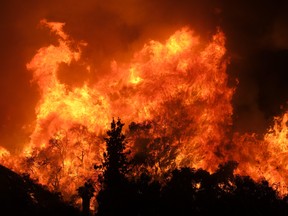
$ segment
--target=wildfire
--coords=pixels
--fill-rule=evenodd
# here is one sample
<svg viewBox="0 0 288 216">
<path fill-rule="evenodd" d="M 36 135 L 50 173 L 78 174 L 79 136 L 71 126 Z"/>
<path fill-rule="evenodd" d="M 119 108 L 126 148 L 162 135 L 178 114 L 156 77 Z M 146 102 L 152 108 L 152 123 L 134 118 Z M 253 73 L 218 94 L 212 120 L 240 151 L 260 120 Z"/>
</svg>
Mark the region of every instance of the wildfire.
<svg viewBox="0 0 288 216">
<path fill-rule="evenodd" d="M 139 51 L 135 53 L 129 64 L 111 63 L 111 74 L 92 85 L 85 84 L 81 87 L 69 88 L 65 83 L 61 83 L 57 76 L 60 64 L 68 64 L 81 60 L 81 49 L 88 44 L 75 42 L 63 30 L 64 23 L 50 22 L 43 20 L 41 24 L 48 27 L 58 37 L 58 44 L 40 48 L 32 59 L 27 65 L 27 69 L 33 73 L 33 79 L 39 87 L 41 98 L 36 108 L 37 119 L 30 143 L 25 148 L 22 155 L 15 158 L 3 149 L 0 149 L 0 158 L 8 157 L 17 162 L 7 165 L 18 172 L 26 172 L 53 190 L 60 190 L 66 198 L 74 194 L 87 178 L 95 176 L 93 165 L 101 162 L 104 149 L 103 135 L 113 117 L 121 117 L 126 126 L 126 132 L 133 155 L 139 164 L 158 174 L 172 167 L 187 166 L 214 171 L 219 163 L 229 160 L 239 161 L 238 173 L 249 175 L 255 179 L 265 177 L 272 184 L 276 182 L 287 183 L 287 133 L 288 112 L 282 117 L 275 118 L 275 124 L 261 140 L 254 134 L 234 134 L 232 140 L 228 135 L 231 131 L 233 108 L 231 102 L 235 88 L 228 85 L 228 76 L 225 70 L 229 62 L 226 53 L 224 33 L 218 30 L 209 42 L 205 43 L 187 27 L 180 29 L 164 42 L 150 41 Z M 5 165 L 5 159 L 0 161 Z"/>
<path fill-rule="evenodd" d="M 274 118 L 274 125 L 269 128 L 263 138 L 261 138 L 256 134 L 248 134 L 240 135 L 235 133 L 233 140 L 234 145 L 232 150 L 233 154 L 233 159 L 241 162 L 239 165 L 237 172 L 242 175 L 247 175 L 251 176 L 254 180 L 258 180 L 265 179 L 279 191 L 280 195 L 284 195 L 287 194 L 287 184 L 288 178 L 287 171 L 288 167 L 286 162 L 287 162 L 288 157 L 286 144 L 288 143 L 287 122 L 288 124 L 287 112 L 282 115 Z"/>
</svg>

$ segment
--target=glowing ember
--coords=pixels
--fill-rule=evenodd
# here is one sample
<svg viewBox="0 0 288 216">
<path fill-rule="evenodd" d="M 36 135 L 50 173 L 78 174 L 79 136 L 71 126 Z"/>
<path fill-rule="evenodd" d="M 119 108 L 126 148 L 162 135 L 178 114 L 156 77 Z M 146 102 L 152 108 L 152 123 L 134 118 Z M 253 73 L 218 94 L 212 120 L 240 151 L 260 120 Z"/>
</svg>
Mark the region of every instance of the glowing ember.
<svg viewBox="0 0 288 216">
<path fill-rule="evenodd" d="M 238 173 L 250 175 L 254 180 L 264 176 L 271 184 L 275 182 L 287 182 L 287 130 L 288 112 L 281 118 L 276 118 L 274 127 L 270 129 L 263 139 L 258 139 L 256 135 L 246 134 L 242 135 L 235 133 L 232 140 L 227 136 L 231 130 L 233 109 L 231 102 L 235 88 L 228 87 L 227 63 L 224 34 L 219 29 L 207 45 L 188 28 L 183 28 L 177 31 L 164 43 L 152 41 L 144 45 L 143 49 L 136 53 L 129 64 L 111 63 L 111 74 L 93 85 L 84 84 L 82 87 L 70 88 L 64 83 L 60 82 L 57 75 L 60 64 L 69 64 L 73 61 L 77 62 L 81 57 L 81 47 L 87 44 L 74 42 L 63 30 L 64 23 L 48 22 L 44 20 L 40 22 L 57 35 L 59 44 L 40 48 L 26 67 L 34 74 L 34 80 L 39 86 L 41 97 L 36 109 L 37 116 L 35 129 L 31 136 L 31 142 L 24 150 L 22 155 L 14 159 L 6 150 L 0 148 L 0 158 L 8 157 L 16 163 L 1 162 L 19 172 L 26 172 L 53 190 L 60 190 L 66 199 L 76 193 L 76 189 L 88 178 L 95 176 L 94 164 L 100 163 L 104 149 L 102 133 L 106 131 L 113 117 L 120 117 L 127 127 L 127 135 L 132 154 L 140 166 L 144 166 L 156 174 L 177 166 L 187 166 L 214 171 L 219 163 L 229 160 L 239 161 Z"/>
</svg>

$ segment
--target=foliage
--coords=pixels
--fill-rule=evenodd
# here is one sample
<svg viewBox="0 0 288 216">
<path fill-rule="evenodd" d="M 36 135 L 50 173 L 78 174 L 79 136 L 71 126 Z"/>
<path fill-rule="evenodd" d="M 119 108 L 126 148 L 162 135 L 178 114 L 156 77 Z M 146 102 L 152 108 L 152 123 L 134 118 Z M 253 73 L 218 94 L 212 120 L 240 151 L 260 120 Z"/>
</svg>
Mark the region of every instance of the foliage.
<svg viewBox="0 0 288 216">
<path fill-rule="evenodd" d="M 104 160 L 101 166 L 95 166 L 96 169 L 101 168 L 103 169 L 103 174 L 99 176 L 101 188 L 97 196 L 98 208 L 97 215 L 114 215 L 118 214 L 120 215 L 126 213 L 130 207 L 131 203 L 130 197 L 134 197 L 129 192 L 133 193 L 132 188 L 128 182 L 126 176 L 129 171 L 129 164 L 126 156 L 130 153 L 126 151 L 126 145 L 125 136 L 122 131 L 124 125 L 118 117 L 117 123 L 113 118 L 111 125 L 111 129 L 107 131 L 107 135 L 109 135 L 105 138 L 106 146 L 106 151 L 104 154 Z"/>
</svg>

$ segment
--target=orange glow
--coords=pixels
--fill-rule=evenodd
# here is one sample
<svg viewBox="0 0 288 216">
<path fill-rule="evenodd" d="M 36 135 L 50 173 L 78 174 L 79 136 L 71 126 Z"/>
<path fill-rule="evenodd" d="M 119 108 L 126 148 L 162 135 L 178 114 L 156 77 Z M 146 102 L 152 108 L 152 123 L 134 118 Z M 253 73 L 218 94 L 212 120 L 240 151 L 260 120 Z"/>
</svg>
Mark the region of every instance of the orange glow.
<svg viewBox="0 0 288 216">
<path fill-rule="evenodd" d="M 234 136 L 234 144 L 235 144 L 233 152 L 234 160 L 240 161 L 240 163 L 237 171 L 239 174 L 251 176 L 254 180 L 260 180 L 263 178 L 265 179 L 279 191 L 280 195 L 284 195 L 287 194 L 287 187 L 288 175 L 287 176 L 288 167 L 287 165 L 288 159 L 287 145 L 288 141 L 288 129 L 287 131 L 288 116 L 287 112 L 282 115 L 274 118 L 274 125 L 268 129 L 267 133 L 261 138 L 255 134 L 246 134 L 242 135 L 236 134 Z"/>
<path fill-rule="evenodd" d="M 92 86 L 85 85 L 69 90 L 66 85 L 58 80 L 57 73 L 60 63 L 68 64 L 81 58 L 81 45 L 73 41 L 63 31 L 63 23 L 48 22 L 44 20 L 40 22 L 57 35 L 59 44 L 41 48 L 27 65 L 28 69 L 33 72 L 34 80 L 38 85 L 41 93 L 41 98 L 36 109 L 37 116 L 35 129 L 31 136 L 31 142 L 24 150 L 24 162 L 13 169 L 29 172 L 31 176 L 38 179 L 40 183 L 47 185 L 53 190 L 59 190 L 67 197 L 75 192 L 85 179 L 96 175 L 92 165 L 101 162 L 104 145 L 100 136 L 108 127 L 112 118 L 118 116 L 128 125 L 133 121 L 139 123 L 152 121 L 150 130 L 147 135 L 151 142 L 147 144 L 147 150 L 160 160 L 150 166 L 150 170 L 165 170 L 173 164 L 177 166 L 184 166 L 202 167 L 211 170 L 217 167 L 219 161 L 213 152 L 223 143 L 223 139 L 231 123 L 232 107 L 230 103 L 234 89 L 227 87 L 226 61 L 223 57 L 225 53 L 225 38 L 223 33 L 219 31 L 207 45 L 201 43 L 200 39 L 187 27 L 177 31 L 164 43 L 151 41 L 135 54 L 130 64 L 122 65 L 114 61 L 111 65 L 111 76 L 105 78 Z M 169 150 L 166 155 L 161 152 L 162 146 L 153 146 L 154 139 L 162 139 L 169 136 Z M 134 154 L 138 154 L 136 143 L 142 137 L 129 135 L 130 145 Z M 164 163 L 168 158 L 171 163 Z"/>
<path fill-rule="evenodd" d="M 0 162 L 1 162 L 6 159 L 6 158 L 10 156 L 10 152 L 4 148 L 0 146 Z"/>
<path fill-rule="evenodd" d="M 27 69 L 33 73 L 33 80 L 39 87 L 41 98 L 36 108 L 36 124 L 29 145 L 23 150 L 23 154 L 14 159 L 17 163 L 7 165 L 18 172 L 27 172 L 34 178 L 51 189 L 61 191 L 66 199 L 71 197 L 87 178 L 96 178 L 96 172 L 92 165 L 101 163 L 105 146 L 102 138 L 113 117 L 120 117 L 126 126 L 128 142 L 134 156 L 143 154 L 151 159 L 149 163 L 140 162 L 150 171 L 158 174 L 170 168 L 185 166 L 215 171 L 219 163 L 229 160 L 239 161 L 238 173 L 250 175 L 254 180 L 264 176 L 270 183 L 279 182 L 286 183 L 288 179 L 287 172 L 287 127 L 288 113 L 275 119 L 275 126 L 261 139 L 254 134 L 234 134 L 232 140 L 228 137 L 231 131 L 233 108 L 231 102 L 235 88 L 228 86 L 227 63 L 224 33 L 218 30 L 209 42 L 205 43 L 187 27 L 178 30 L 165 42 L 150 41 L 139 51 L 135 53 L 129 64 L 122 64 L 115 61 L 111 62 L 111 74 L 91 86 L 87 83 L 80 87 L 70 88 L 64 83 L 60 82 L 57 76 L 60 63 L 69 65 L 72 61 L 78 62 L 81 57 L 81 48 L 87 44 L 74 42 L 63 30 L 64 23 L 50 22 L 43 20 L 41 24 L 47 26 L 58 37 L 58 44 L 40 48 L 32 59 L 27 65 Z M 128 130 L 128 125 L 133 122 L 137 133 Z M 0 159 L 9 154 L 4 149 L 0 149 Z M 90 71 L 91 67 L 87 64 L 86 68 Z"/>
</svg>

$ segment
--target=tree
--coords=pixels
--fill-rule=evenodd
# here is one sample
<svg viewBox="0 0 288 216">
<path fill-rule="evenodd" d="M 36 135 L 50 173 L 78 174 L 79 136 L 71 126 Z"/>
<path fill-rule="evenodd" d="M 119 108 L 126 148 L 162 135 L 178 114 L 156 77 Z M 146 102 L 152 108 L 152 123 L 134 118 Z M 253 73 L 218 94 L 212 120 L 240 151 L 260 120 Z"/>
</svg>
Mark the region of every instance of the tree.
<svg viewBox="0 0 288 216">
<path fill-rule="evenodd" d="M 127 215 L 128 208 L 130 209 L 131 204 L 129 199 L 133 196 L 128 195 L 131 190 L 126 176 L 129 170 L 129 164 L 126 155 L 130 153 L 126 151 L 126 144 L 125 137 L 122 131 L 124 125 L 119 118 L 116 123 L 113 117 L 111 125 L 111 129 L 107 131 L 108 137 L 105 138 L 106 146 L 106 151 L 103 156 L 104 156 L 104 160 L 102 165 L 93 167 L 96 169 L 102 168 L 103 174 L 99 176 L 99 180 L 101 185 L 101 188 L 97 196 L 98 207 L 97 211 L 97 215 L 120 215 L 125 213 Z"/>
<path fill-rule="evenodd" d="M 95 191 L 92 180 L 90 179 L 84 183 L 84 186 L 79 187 L 77 190 L 78 194 L 82 199 L 82 212 L 84 216 L 89 216 L 90 214 L 90 201 L 93 196 Z"/>
<path fill-rule="evenodd" d="M 106 151 L 103 156 L 104 156 L 104 163 L 99 167 L 103 167 L 103 177 L 102 179 L 103 187 L 113 187 L 117 184 L 121 182 L 127 173 L 128 171 L 128 163 L 127 156 L 130 152 L 126 152 L 126 145 L 125 136 L 122 131 L 124 125 L 119 118 L 116 123 L 113 117 L 111 125 L 111 129 L 107 131 L 108 137 L 104 138 L 106 145 Z"/>
<path fill-rule="evenodd" d="M 161 206 L 163 215 L 194 215 L 195 209 L 195 201 L 194 201 L 196 193 L 196 189 L 193 184 L 193 179 L 195 174 L 195 170 L 187 167 L 184 167 L 179 169 L 174 169 L 171 173 L 171 179 L 167 181 L 166 185 L 162 188 L 162 194 L 161 198 L 162 204 Z"/>
</svg>

